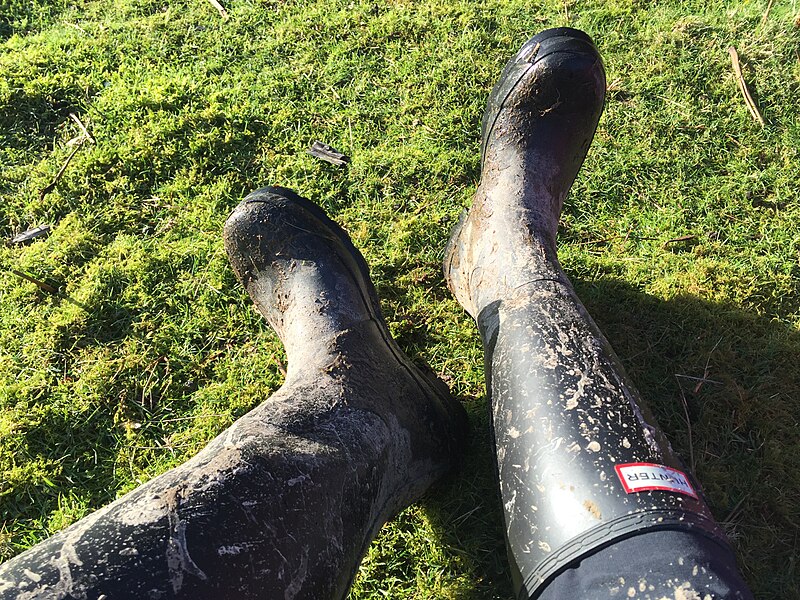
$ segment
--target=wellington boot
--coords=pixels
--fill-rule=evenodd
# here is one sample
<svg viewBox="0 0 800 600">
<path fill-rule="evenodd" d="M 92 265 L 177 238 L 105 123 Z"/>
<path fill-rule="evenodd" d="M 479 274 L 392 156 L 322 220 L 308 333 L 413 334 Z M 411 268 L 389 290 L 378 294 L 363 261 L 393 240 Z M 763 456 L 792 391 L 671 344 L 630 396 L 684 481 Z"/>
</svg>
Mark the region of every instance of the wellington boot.
<svg viewBox="0 0 800 600">
<path fill-rule="evenodd" d="M 256 304 L 286 344 L 289 366 L 285 384 L 267 400 L 237 421 L 195 457 L 0 566 L 0 599 L 215 599 L 329 599 L 345 597 L 366 547 L 384 522 L 417 498 L 459 459 L 466 417 L 443 383 L 415 367 L 392 341 L 382 318 L 366 264 L 345 233 L 316 206 L 286 189 L 266 188 L 249 195 L 232 214 L 225 227 L 225 243 L 232 265 Z"/>
<path fill-rule="evenodd" d="M 605 79 L 602 62 L 591 40 L 582 32 L 564 28 L 545 31 L 528 41 L 506 67 L 491 95 L 483 122 L 482 177 L 473 205 L 456 226 L 446 252 L 444 270 L 451 291 L 478 323 L 484 345 L 488 395 L 491 403 L 498 472 L 512 572 L 519 598 L 535 598 L 558 573 L 592 553 L 625 538 L 660 529 L 694 530 L 726 547 L 725 539 L 703 500 L 698 485 L 686 471 L 633 388 L 605 338 L 585 310 L 557 261 L 555 241 L 560 210 L 594 135 L 604 101 Z"/>
</svg>

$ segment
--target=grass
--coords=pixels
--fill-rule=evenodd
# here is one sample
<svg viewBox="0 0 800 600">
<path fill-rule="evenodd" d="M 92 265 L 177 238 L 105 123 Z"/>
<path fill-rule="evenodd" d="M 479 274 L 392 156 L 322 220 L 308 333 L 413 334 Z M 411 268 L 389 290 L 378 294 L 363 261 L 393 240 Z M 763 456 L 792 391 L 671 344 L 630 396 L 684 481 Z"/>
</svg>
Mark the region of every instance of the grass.
<svg viewBox="0 0 800 600">
<path fill-rule="evenodd" d="M 742 570 L 759 598 L 800 598 L 800 367 L 800 190 L 796 181 L 800 144 L 800 5 L 776 2 L 764 23 L 766 1 L 570 2 L 409 2 L 229 0 L 227 22 L 204 0 L 51 2 L 0 0 L 0 227 L 4 236 L 41 224 L 54 224 L 53 234 L 26 247 L 0 247 L 0 558 L 8 558 L 188 457 L 281 385 L 282 347 L 234 281 L 219 236 L 226 215 L 245 193 L 268 183 L 288 186 L 315 200 L 346 227 L 369 262 L 392 332 L 412 358 L 429 362 L 465 404 L 473 423 L 473 442 L 462 471 L 385 527 L 363 561 L 351 598 L 511 598 L 488 439 L 480 343 L 474 326 L 444 287 L 439 265 L 450 228 L 470 198 L 479 177 L 478 138 L 483 104 L 504 62 L 528 36 L 548 26 L 572 25 L 589 31 L 603 52 L 611 90 L 593 147 L 565 208 L 560 234 L 562 263 L 678 451 L 693 463 L 715 513 L 735 542 Z M 749 116 L 735 84 L 726 49 L 734 44 L 768 125 L 762 129 Z M 81 134 L 69 112 L 85 122 L 98 144 L 82 144 L 52 193 L 39 197 L 73 149 L 67 142 Z M 317 138 L 352 155 L 348 169 L 336 169 L 304 153 Z M 10 273 L 13 268 L 60 287 L 64 295 L 54 296 Z M 719 383 L 699 385 L 683 376 L 706 377 Z"/>
</svg>

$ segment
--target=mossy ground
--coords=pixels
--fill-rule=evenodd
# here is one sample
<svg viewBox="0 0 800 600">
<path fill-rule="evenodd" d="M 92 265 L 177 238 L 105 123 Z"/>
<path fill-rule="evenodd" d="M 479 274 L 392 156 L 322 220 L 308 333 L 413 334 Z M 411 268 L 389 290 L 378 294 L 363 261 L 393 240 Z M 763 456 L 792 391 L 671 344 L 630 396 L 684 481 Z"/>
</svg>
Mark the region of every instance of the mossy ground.
<svg viewBox="0 0 800 600">
<path fill-rule="evenodd" d="M 473 441 L 462 472 L 385 527 L 362 564 L 351 598 L 511 598 L 488 439 L 481 350 L 475 327 L 444 287 L 439 265 L 450 228 L 474 191 L 479 175 L 478 142 L 482 106 L 504 62 L 528 36 L 548 26 L 571 25 L 590 32 L 604 56 L 610 85 L 607 105 L 593 147 L 565 208 L 560 235 L 562 264 L 676 447 L 692 463 L 717 515 L 736 543 L 742 569 L 759 598 L 800 598 L 800 289 L 800 186 L 800 31 L 796 4 L 776 2 L 764 22 L 766 2 L 674 1 L 651 3 L 621 0 L 577 2 L 465 1 L 226 0 L 227 21 L 206 0 L 98 0 L 85 2 L 0 0 L 0 228 L 4 237 L 39 224 L 54 224 L 52 235 L 28 246 L 0 247 L 0 558 L 8 558 L 186 458 L 281 385 L 283 352 L 277 338 L 254 311 L 226 263 L 220 232 L 228 211 L 250 190 L 269 183 L 291 187 L 318 202 L 347 229 L 369 262 L 392 332 L 411 357 L 430 363 L 465 404 L 473 422 Z M 749 116 L 735 84 L 726 47 L 735 45 L 767 124 L 761 128 Z M 353 156 L 348 169 L 335 168 L 304 153 L 317 138 Z M 79 116 L 97 142 L 81 144 L 52 193 L 40 196 L 72 151 L 80 129 L 69 113 Z M 21 271 L 62 290 L 54 296 L 11 273 Z"/>
</svg>

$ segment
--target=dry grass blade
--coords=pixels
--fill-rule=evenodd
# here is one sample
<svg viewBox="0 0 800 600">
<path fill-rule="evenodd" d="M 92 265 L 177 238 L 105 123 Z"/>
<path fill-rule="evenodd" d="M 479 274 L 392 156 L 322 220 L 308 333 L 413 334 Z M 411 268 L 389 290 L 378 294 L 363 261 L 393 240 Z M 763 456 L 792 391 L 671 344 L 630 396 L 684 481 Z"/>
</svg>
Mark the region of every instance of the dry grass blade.
<svg viewBox="0 0 800 600">
<path fill-rule="evenodd" d="M 744 97 L 748 109 L 755 120 L 763 127 L 766 123 L 750 93 L 743 76 L 737 50 L 732 46 L 728 48 L 728 52 L 731 57 L 733 68 L 737 83 Z"/>
<path fill-rule="evenodd" d="M 223 20 L 228 20 L 228 14 L 226 10 L 222 4 L 217 0 L 209 0 L 209 1 L 219 13 Z"/>
<path fill-rule="evenodd" d="M 765 25 L 767 21 L 772 7 L 774 3 L 774 0 L 769 0 L 769 1 L 762 19 L 761 24 L 763 26 Z"/>
<path fill-rule="evenodd" d="M 86 140 L 87 140 L 91 143 L 96 145 L 96 140 L 93 138 L 79 118 L 75 113 L 70 113 L 69 117 L 77 124 Z"/>
<path fill-rule="evenodd" d="M 684 391 L 679 379 L 679 374 L 674 374 L 679 388 L 687 429 L 687 433 L 689 449 L 690 467 L 692 473 L 696 473 L 696 466 L 694 454 L 692 429 L 688 406 Z"/>
</svg>

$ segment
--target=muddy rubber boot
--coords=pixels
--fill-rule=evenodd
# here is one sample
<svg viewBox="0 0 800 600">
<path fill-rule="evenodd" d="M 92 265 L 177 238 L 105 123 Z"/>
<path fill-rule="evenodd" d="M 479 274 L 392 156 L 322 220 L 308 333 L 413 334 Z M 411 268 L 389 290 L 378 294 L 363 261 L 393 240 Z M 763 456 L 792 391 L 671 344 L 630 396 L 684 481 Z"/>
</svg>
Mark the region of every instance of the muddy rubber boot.
<svg viewBox="0 0 800 600">
<path fill-rule="evenodd" d="M 606 80 L 601 59 L 590 38 L 584 32 L 563 28 L 544 31 L 528 41 L 506 66 L 489 99 L 482 130 L 482 176 L 472 207 L 462 215 L 445 252 L 444 272 L 453 295 L 477 321 L 484 345 L 487 384 L 512 575 L 519 598 L 537 598 L 562 572 L 579 573 L 578 580 L 591 570 L 599 581 L 569 588 L 570 592 L 550 593 L 547 598 L 672 597 L 684 582 L 677 562 L 685 560 L 679 543 L 674 567 L 668 564 L 673 555 L 659 546 L 669 535 L 631 555 L 625 539 L 653 540 L 643 534 L 661 531 L 689 532 L 731 557 L 724 534 L 713 519 L 697 485 L 675 454 L 625 375 L 613 351 L 576 296 L 556 257 L 556 231 L 563 202 L 588 150 L 603 107 Z M 714 583 L 691 583 L 683 597 L 718 597 Z M 638 575 L 630 588 L 625 584 L 626 564 Z M 687 562 L 689 572 L 705 576 L 705 566 Z M 604 579 L 606 566 L 624 565 Z M 600 557 L 591 567 L 579 568 L 592 557 Z M 603 549 L 614 549 L 614 556 L 598 554 Z"/>
<path fill-rule="evenodd" d="M 0 566 L 0 599 L 154 600 L 159 599 L 332 599 L 345 597 L 364 552 L 383 523 L 422 494 L 459 459 L 466 417 L 443 383 L 415 367 L 392 341 L 381 314 L 365 261 L 344 232 L 315 205 L 286 189 L 266 188 L 249 195 L 235 210 L 225 225 L 225 246 L 238 277 L 286 346 L 289 368 L 284 385 L 262 404 L 237 421 L 195 457 Z"/>
</svg>

